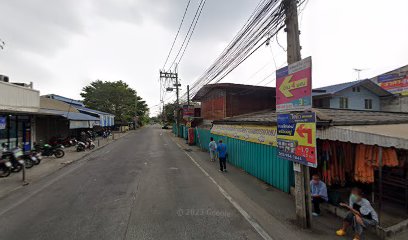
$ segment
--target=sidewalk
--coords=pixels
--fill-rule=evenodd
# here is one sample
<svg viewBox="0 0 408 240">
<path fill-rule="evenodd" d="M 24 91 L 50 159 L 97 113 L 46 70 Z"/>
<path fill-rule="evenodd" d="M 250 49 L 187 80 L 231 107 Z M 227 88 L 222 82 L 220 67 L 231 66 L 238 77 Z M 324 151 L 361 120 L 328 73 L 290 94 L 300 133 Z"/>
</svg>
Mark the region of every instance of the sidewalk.
<svg viewBox="0 0 408 240">
<path fill-rule="evenodd" d="M 174 134 L 169 133 L 172 139 L 178 143 L 189 155 L 193 157 L 208 174 L 215 179 L 218 184 L 229 193 L 234 200 L 252 216 L 273 239 L 314 239 L 352 239 L 352 235 L 351 231 L 345 238 L 335 236 L 335 232 L 341 225 L 341 219 L 326 211 L 322 210 L 321 216 L 313 219 L 313 228 L 306 230 L 299 228 L 295 223 L 296 216 L 294 198 L 290 195 L 283 192 L 259 180 L 243 171 L 243 170 L 227 164 L 228 173 L 222 173 L 218 171 L 219 166 L 217 162 L 210 162 L 208 153 L 203 151 L 196 146 L 188 146 L 183 139 L 174 137 Z M 367 233 L 363 239 L 371 239 L 375 240 L 379 238 L 371 233 Z"/>
<path fill-rule="evenodd" d="M 67 165 L 82 159 L 91 153 L 100 149 L 112 142 L 126 135 L 129 132 L 121 133 L 116 131 L 113 135 L 106 139 L 98 138 L 94 141 L 96 147 L 92 150 L 88 150 L 81 152 L 77 152 L 75 147 L 64 148 L 65 153 L 64 157 L 59 159 L 54 157 L 44 157 L 39 165 L 35 166 L 30 169 L 26 169 L 26 182 L 30 183 L 37 181 L 42 178 L 66 166 Z M 22 171 L 17 173 L 13 173 L 9 176 L 5 178 L 0 178 L 0 198 L 4 197 L 13 191 L 23 187 L 22 176 Z"/>
</svg>

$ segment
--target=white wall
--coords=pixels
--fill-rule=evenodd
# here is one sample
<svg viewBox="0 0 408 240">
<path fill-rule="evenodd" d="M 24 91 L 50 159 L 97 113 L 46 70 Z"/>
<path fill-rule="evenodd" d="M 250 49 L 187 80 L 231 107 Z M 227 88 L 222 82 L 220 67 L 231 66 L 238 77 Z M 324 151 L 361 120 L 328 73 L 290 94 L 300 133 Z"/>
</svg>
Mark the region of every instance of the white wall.
<svg viewBox="0 0 408 240">
<path fill-rule="evenodd" d="M 25 87 L 18 86 L 10 83 L 0 82 L 0 110 L 7 111 L 15 111 L 34 112 L 38 112 L 40 105 L 40 97 L 39 91 L 35 90 Z"/>
</svg>

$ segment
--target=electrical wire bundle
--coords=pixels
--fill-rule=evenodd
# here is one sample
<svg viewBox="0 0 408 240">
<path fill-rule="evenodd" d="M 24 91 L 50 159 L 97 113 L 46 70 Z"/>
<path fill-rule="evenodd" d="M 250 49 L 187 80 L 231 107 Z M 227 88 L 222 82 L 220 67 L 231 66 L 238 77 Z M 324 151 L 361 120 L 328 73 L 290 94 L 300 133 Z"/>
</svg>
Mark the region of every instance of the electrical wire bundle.
<svg viewBox="0 0 408 240">
<path fill-rule="evenodd" d="M 285 26 L 285 5 L 289 2 L 285 0 L 261 0 L 255 10 L 241 29 L 234 38 L 215 61 L 190 87 L 190 93 L 192 97 L 199 91 L 202 86 L 212 83 L 218 83 L 243 62 L 280 31 Z M 298 6 L 302 6 L 305 0 L 298 2 Z M 182 97 L 182 99 L 186 99 L 187 95 L 186 92 Z"/>
<path fill-rule="evenodd" d="M 262 0 L 258 5 L 255 10 L 245 24 L 238 33 L 212 65 L 194 82 L 190 88 L 191 94 L 194 96 L 202 86 L 211 83 L 216 83 L 220 81 L 250 56 L 266 42 L 270 38 L 274 36 L 284 26 L 285 14 L 283 3 L 282 5 L 283 0 Z M 260 43 L 266 36 L 267 38 L 264 42 Z M 182 98 L 186 97 L 185 93 Z"/>
</svg>

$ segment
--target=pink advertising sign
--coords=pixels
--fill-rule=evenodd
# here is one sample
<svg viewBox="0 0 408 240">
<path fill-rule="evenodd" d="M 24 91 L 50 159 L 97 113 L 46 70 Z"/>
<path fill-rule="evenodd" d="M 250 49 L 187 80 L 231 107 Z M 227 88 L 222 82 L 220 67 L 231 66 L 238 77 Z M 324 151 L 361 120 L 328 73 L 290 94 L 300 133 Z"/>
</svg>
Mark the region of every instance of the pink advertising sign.
<svg viewBox="0 0 408 240">
<path fill-rule="evenodd" d="M 276 71 L 276 111 L 280 112 L 303 111 L 312 108 L 312 65 L 311 56 L 300 61 L 280 69 Z"/>
</svg>

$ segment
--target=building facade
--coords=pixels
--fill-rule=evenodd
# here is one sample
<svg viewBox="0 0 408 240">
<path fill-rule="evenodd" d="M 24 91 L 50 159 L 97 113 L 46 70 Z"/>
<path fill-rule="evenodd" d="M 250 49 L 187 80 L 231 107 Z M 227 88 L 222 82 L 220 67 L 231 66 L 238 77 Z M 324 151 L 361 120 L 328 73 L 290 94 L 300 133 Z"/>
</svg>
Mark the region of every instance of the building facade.
<svg viewBox="0 0 408 240">
<path fill-rule="evenodd" d="M 408 112 L 408 65 L 401 67 L 396 69 L 380 75 L 370 79 L 372 81 L 377 84 L 384 89 L 394 94 L 393 95 L 382 99 L 381 104 L 381 108 L 383 111 L 398 112 Z"/>
<path fill-rule="evenodd" d="M 192 100 L 194 101 L 201 102 L 201 117 L 205 120 L 216 120 L 262 110 L 269 109 L 275 109 L 276 105 L 275 94 L 276 96 L 275 88 L 269 87 L 254 86 L 238 84 L 223 83 L 219 84 L 211 84 L 205 86 L 199 90 Z"/>
<path fill-rule="evenodd" d="M 11 149 L 19 146 L 25 150 L 30 150 L 35 136 L 36 130 L 34 117 L 39 114 L 40 100 L 39 93 L 40 92 L 29 87 L 22 86 L 7 82 L 1 81 L 0 82 L 0 144 L 7 143 Z"/>
<path fill-rule="evenodd" d="M 376 84 L 369 80 L 360 80 L 356 81 L 319 88 L 313 90 L 313 106 L 320 108 L 345 109 L 355 110 L 376 111 L 383 111 L 381 102 L 386 98 L 392 97 L 394 95 Z"/>
</svg>

